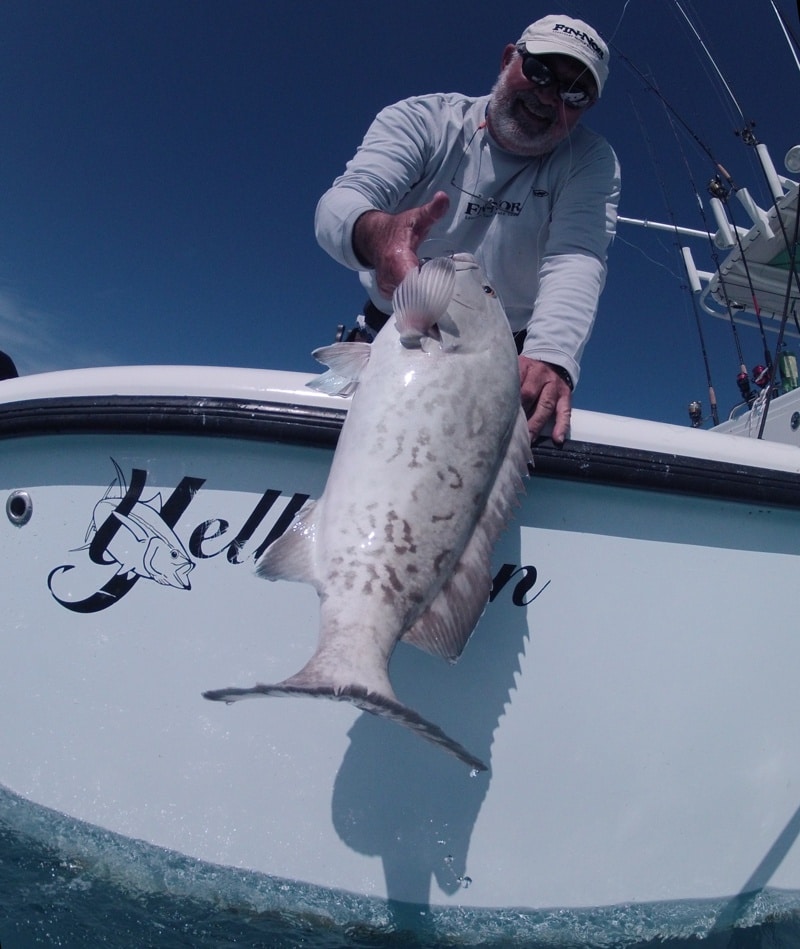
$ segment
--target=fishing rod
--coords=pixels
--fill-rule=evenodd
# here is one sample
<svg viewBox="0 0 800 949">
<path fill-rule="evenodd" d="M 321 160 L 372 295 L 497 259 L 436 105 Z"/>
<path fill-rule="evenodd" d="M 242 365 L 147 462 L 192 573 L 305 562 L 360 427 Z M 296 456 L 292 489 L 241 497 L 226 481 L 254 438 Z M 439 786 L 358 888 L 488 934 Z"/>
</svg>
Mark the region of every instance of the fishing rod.
<svg viewBox="0 0 800 949">
<path fill-rule="evenodd" d="M 711 64 L 740 115 L 743 121 L 745 121 L 743 112 L 730 87 L 721 71 L 717 65 L 707 46 L 703 40 L 678 0 L 673 0 L 673 2 L 687 23 L 701 47 L 706 54 Z"/>
<path fill-rule="evenodd" d="M 798 239 L 800 224 L 800 206 L 795 216 L 795 222 L 793 240 L 790 257 L 790 274 L 787 280 L 787 285 L 784 302 L 784 308 L 783 317 L 781 321 L 776 348 L 776 354 L 780 353 L 783 342 L 783 337 L 788 315 L 792 284 L 791 277 L 791 271 L 796 270 L 798 243 Z M 766 422 L 767 410 L 766 406 L 762 415 L 759 428 L 758 438 L 762 438 Z"/>
<path fill-rule="evenodd" d="M 764 325 L 762 319 L 760 305 L 755 290 L 755 286 L 750 272 L 750 268 L 745 254 L 740 231 L 735 222 L 728 200 L 730 196 L 730 191 L 718 178 L 710 180 L 708 188 L 709 193 L 720 201 L 725 212 L 740 255 L 751 300 L 761 338 L 765 361 L 770 371 L 772 367 L 772 359 Z"/>
<path fill-rule="evenodd" d="M 771 355 L 764 330 L 759 302 L 739 231 L 733 220 L 730 206 L 727 202 L 730 192 L 720 181 L 712 181 L 710 187 L 711 193 L 720 199 L 732 226 L 746 278 L 762 339 L 767 366 L 763 389 L 768 392 L 773 386 L 775 369 L 781 350 L 786 323 L 788 319 L 791 288 L 793 281 L 800 294 L 800 276 L 797 271 L 796 254 L 796 226 L 794 240 L 790 241 L 778 202 L 784 195 L 783 185 L 778 178 L 763 145 L 758 142 L 754 132 L 755 122 L 745 120 L 743 111 L 730 86 L 696 28 L 678 0 L 673 0 L 674 5 L 680 12 L 715 71 L 744 125 L 734 133 L 746 144 L 755 147 L 759 165 L 765 178 L 768 191 L 790 260 L 787 288 L 779 331 L 774 361 Z M 773 8 L 784 30 L 784 35 L 790 34 L 789 28 L 772 0 Z M 766 409 L 760 425 L 762 433 L 766 418 Z M 793 315 L 797 325 L 797 315 Z M 795 226 L 798 221 L 795 213 Z"/>
<path fill-rule="evenodd" d="M 713 241 L 703 205 L 692 175 L 686 155 L 681 146 L 675 123 L 679 124 L 708 159 L 716 172 L 716 178 L 727 182 L 731 190 L 736 190 L 737 186 L 731 174 L 714 153 L 711 148 L 689 124 L 661 91 L 653 80 L 647 75 L 615 43 L 609 42 L 614 52 L 659 100 L 665 111 L 685 164 L 705 228 L 704 234 L 709 243 L 710 253 L 719 278 L 719 283 L 728 314 L 728 321 L 739 361 L 739 371 L 735 380 L 742 397 L 750 405 L 755 397 L 751 389 L 738 330 L 733 315 L 733 307 L 720 267 L 719 255 Z M 702 325 L 697 309 L 697 301 L 692 293 L 692 306 L 698 333 L 711 404 L 712 417 L 715 425 L 719 423 L 716 398 Z M 683 264 L 691 286 L 692 278 L 686 258 L 682 254 Z M 690 409 L 693 425 L 699 424 L 696 413 Z M 681 232 L 672 218 L 672 230 L 675 235 Z M 669 202 L 665 200 L 671 217 Z M 637 117 L 641 127 L 642 123 L 637 113 Z"/>
<path fill-rule="evenodd" d="M 650 91 L 656 95 L 664 108 L 682 155 L 705 228 L 705 235 L 709 242 L 710 254 L 719 278 L 720 287 L 728 313 L 729 323 L 739 362 L 737 385 L 743 398 L 750 404 L 754 398 L 750 385 L 738 331 L 733 315 L 734 307 L 727 290 L 726 284 L 720 269 L 721 262 L 711 235 L 703 204 L 691 172 L 686 155 L 681 146 L 675 123 L 679 124 L 707 157 L 716 173 L 714 180 L 727 182 L 728 190 L 739 190 L 732 175 L 716 156 L 711 148 L 689 124 L 662 92 L 655 82 L 648 76 L 617 46 L 613 45 L 614 51 L 638 77 Z M 692 298 L 703 350 L 703 357 L 707 364 L 707 355 L 700 322 L 696 312 L 696 300 Z M 770 359 L 765 339 L 765 359 Z M 676 235 L 680 232 L 673 222 L 672 230 Z M 709 373 L 707 373 L 711 394 L 713 390 Z M 716 396 L 712 395 L 712 403 L 716 407 Z M 688 265 L 684 256 L 684 265 L 688 271 Z"/>
<path fill-rule="evenodd" d="M 676 120 L 707 157 L 713 166 L 732 187 L 737 188 L 730 174 L 713 153 L 710 147 L 700 137 L 671 103 L 661 92 L 658 88 L 636 64 L 615 44 L 611 44 L 616 55 L 631 69 L 650 91 L 657 95 L 663 105 Z"/>
<path fill-rule="evenodd" d="M 784 14 L 777 6 L 774 0 L 770 0 L 772 8 L 777 18 L 798 71 L 800 72 L 800 59 L 797 54 L 800 49 L 800 42 L 788 22 Z M 795 232 L 792 250 L 790 257 L 790 279 L 793 272 L 796 278 L 798 262 L 797 258 L 798 220 L 796 216 L 795 223 Z M 792 313 L 796 327 L 800 333 L 800 323 L 795 309 L 793 306 Z M 791 171 L 800 171 L 800 168 L 791 167 Z M 798 2 L 798 16 L 800 19 L 800 2 Z M 798 206 L 797 215 L 800 215 L 800 206 Z M 787 155 L 787 167 L 789 164 L 789 159 Z"/>
<path fill-rule="evenodd" d="M 736 193 L 746 207 L 753 204 L 745 189 L 740 189 L 733 177 L 707 144 L 648 76 L 613 42 L 609 42 L 615 53 L 651 92 L 658 97 L 670 117 L 674 135 L 677 123 L 700 149 L 710 162 L 715 172 L 708 189 L 712 197 L 717 197 L 728 220 L 738 248 L 761 339 L 766 369 L 757 366 L 758 386 L 768 388 L 771 384 L 778 353 L 773 360 L 764 326 L 760 303 L 743 245 L 740 231 L 736 226 L 728 199 L 731 193 Z M 778 191 L 783 192 L 771 161 L 767 169 L 763 146 L 759 144 L 753 131 L 754 123 L 746 120 L 741 106 L 708 47 L 679 1 L 672 1 L 705 53 L 739 118 L 741 125 L 735 132 L 746 143 L 756 146 L 756 153 L 771 195 L 787 249 L 791 247 L 780 210 L 777 206 Z M 711 232 L 706 222 L 706 231 L 710 244 L 722 298 L 728 311 L 729 321 L 740 364 L 737 384 L 748 405 L 754 402 L 733 313 L 734 305 L 731 300 L 711 236 Z M 794 254 L 789 277 L 800 287 Z M 703 205 L 695 188 L 695 194 L 701 214 L 704 218 Z M 789 312 L 785 308 L 783 324 Z"/>
<path fill-rule="evenodd" d="M 703 360 L 710 405 L 711 416 L 714 425 L 719 425 L 718 406 L 705 337 L 697 308 L 697 302 L 693 293 L 690 293 L 693 314 L 700 344 L 702 360 Z M 650 139 L 633 100 L 629 100 L 638 123 L 657 176 L 677 247 L 680 248 L 679 230 L 666 189 L 665 180 Z M 691 403 L 690 408 L 690 416 L 694 427 L 698 427 L 702 422 L 702 410 L 699 403 Z M 691 280 L 686 264 L 686 260 L 682 257 L 690 284 Z M 667 117 L 672 123 L 668 110 Z M 707 229 L 707 235 L 710 241 L 710 234 Z M 702 202 L 699 202 L 701 209 L 702 215 Z M 736 341 L 738 347 L 738 336 Z"/>
<path fill-rule="evenodd" d="M 731 192 L 739 193 L 740 189 L 735 185 L 730 176 L 726 176 L 727 186 L 718 176 L 710 181 L 708 188 L 709 193 L 720 201 L 725 211 L 740 253 L 747 283 L 762 343 L 764 358 L 771 376 L 773 362 L 761 314 L 761 309 L 741 240 L 741 236 L 734 220 L 732 211 L 728 201 Z M 673 4 L 681 14 L 714 70 L 735 108 L 742 122 L 742 127 L 733 131 L 748 144 L 758 145 L 753 130 L 755 123 L 746 119 L 742 108 L 733 92 L 722 71 L 717 64 L 710 50 L 681 4 L 679 0 L 673 0 Z M 775 201 L 775 186 L 766 170 L 762 151 L 757 148 L 757 153 L 770 193 Z"/>
<path fill-rule="evenodd" d="M 741 128 L 734 129 L 734 133 L 748 146 L 755 147 L 757 156 L 777 217 L 787 249 L 790 249 L 789 240 L 782 217 L 776 203 L 784 194 L 781 184 L 763 145 L 758 140 L 754 132 L 755 121 L 747 120 L 741 107 L 724 75 L 714 59 L 707 45 L 681 5 L 680 0 L 672 0 L 675 6 L 684 18 L 718 76 L 743 123 Z M 792 40 L 797 47 L 799 42 L 794 36 L 784 16 L 773 0 L 769 0 L 788 42 Z M 800 61 L 790 43 L 790 49 L 800 70 Z M 800 293 L 800 280 L 796 279 L 797 288 Z M 734 192 L 739 190 L 733 185 Z M 800 3 L 797 11 L 800 15 Z"/>
<path fill-rule="evenodd" d="M 800 58 L 798 58 L 798 50 L 800 50 L 800 43 L 786 20 L 784 15 L 775 4 L 774 0 L 770 0 L 772 7 L 781 27 L 798 71 L 800 71 Z M 798 15 L 800 18 L 800 4 L 798 7 Z"/>
</svg>

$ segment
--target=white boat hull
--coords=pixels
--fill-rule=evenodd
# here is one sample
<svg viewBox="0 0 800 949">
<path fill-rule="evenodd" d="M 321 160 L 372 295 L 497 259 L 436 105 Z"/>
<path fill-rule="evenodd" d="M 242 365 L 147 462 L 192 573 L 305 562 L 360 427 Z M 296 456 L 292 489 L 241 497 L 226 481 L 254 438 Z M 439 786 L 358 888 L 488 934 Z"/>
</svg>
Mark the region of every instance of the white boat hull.
<svg viewBox="0 0 800 949">
<path fill-rule="evenodd" d="M 317 642 L 317 594 L 307 585 L 256 580 L 252 557 L 304 498 L 322 493 L 335 436 L 273 438 L 201 437 L 195 429 L 180 436 L 162 421 L 119 432 L 35 423 L 0 440 L 0 500 L 16 498 L 0 521 L 4 577 L 0 674 L 3 714 L 0 784 L 21 798 L 107 830 L 197 859 L 302 884 L 443 912 L 455 910 L 577 911 L 715 901 L 715 912 L 698 911 L 694 931 L 742 922 L 764 891 L 784 891 L 789 907 L 800 907 L 800 757 L 795 750 L 800 708 L 795 604 L 800 508 L 789 503 L 800 466 L 797 449 L 654 425 L 638 427 L 579 412 L 572 432 L 620 457 L 621 478 L 597 472 L 597 454 L 544 449 L 518 516 L 495 550 L 496 592 L 462 658 L 454 667 L 401 644 L 391 664 L 397 695 L 490 764 L 489 773 L 471 776 L 464 765 L 405 730 L 343 704 L 287 698 L 222 706 L 202 699 L 203 690 L 282 679 L 302 666 Z M 83 546 L 93 512 L 116 476 L 115 464 L 152 512 L 183 506 L 173 528 L 194 565 L 188 590 L 120 572 L 120 548 L 120 536 L 99 554 Z M 702 496 L 651 475 L 668 457 L 687 470 L 684 436 L 699 465 L 698 484 L 714 469 L 750 473 L 761 449 L 780 505 L 744 497 Z M 290 406 L 292 426 L 303 414 L 300 397 L 265 392 L 262 402 Z M 0 426 L 31 403 L 3 391 Z M 342 400 L 307 399 L 306 412 L 340 412 Z M 667 447 L 646 476 L 649 438 Z M 24 498 L 32 516 L 19 524 Z"/>
</svg>

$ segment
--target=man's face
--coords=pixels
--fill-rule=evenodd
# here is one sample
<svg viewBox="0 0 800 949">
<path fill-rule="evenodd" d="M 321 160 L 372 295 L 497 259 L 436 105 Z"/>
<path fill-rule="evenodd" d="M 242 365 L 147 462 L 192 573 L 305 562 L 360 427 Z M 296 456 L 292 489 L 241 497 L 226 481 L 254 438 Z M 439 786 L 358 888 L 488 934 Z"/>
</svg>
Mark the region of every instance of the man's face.
<svg viewBox="0 0 800 949">
<path fill-rule="evenodd" d="M 537 57 L 549 67 L 557 79 L 557 83 L 543 87 L 530 82 L 522 72 L 522 58 L 513 45 L 506 48 L 503 59 L 503 68 L 493 89 L 488 112 L 488 122 L 491 133 L 501 146 L 512 153 L 529 156 L 539 156 L 550 152 L 567 137 L 585 110 L 571 109 L 559 97 L 559 90 L 574 85 L 596 94 L 596 87 L 591 74 L 582 63 L 573 58 L 558 54 L 550 54 Z"/>
</svg>

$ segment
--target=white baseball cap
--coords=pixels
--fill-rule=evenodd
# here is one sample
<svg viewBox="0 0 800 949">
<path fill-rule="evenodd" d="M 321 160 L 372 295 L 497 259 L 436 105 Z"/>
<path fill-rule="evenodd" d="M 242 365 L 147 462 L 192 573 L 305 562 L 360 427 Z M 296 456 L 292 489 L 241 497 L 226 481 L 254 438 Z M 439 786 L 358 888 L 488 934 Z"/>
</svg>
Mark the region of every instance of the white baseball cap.
<svg viewBox="0 0 800 949">
<path fill-rule="evenodd" d="M 524 45 L 528 52 L 535 55 L 558 54 L 569 56 L 582 62 L 593 75 L 600 95 L 608 75 L 609 67 L 609 51 L 607 45 L 595 30 L 583 21 L 565 16 L 551 15 L 536 21 L 528 26 L 518 41 L 517 46 Z"/>
</svg>

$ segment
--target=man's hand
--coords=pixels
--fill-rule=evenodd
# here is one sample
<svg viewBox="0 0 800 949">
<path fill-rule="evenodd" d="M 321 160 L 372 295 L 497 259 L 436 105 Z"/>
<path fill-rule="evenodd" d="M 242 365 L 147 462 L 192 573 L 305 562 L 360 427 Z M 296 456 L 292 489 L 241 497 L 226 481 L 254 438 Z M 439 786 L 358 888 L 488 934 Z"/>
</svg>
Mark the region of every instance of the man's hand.
<svg viewBox="0 0 800 949">
<path fill-rule="evenodd" d="M 447 211 L 450 203 L 446 192 L 438 191 L 430 202 L 421 207 L 394 214 L 374 210 L 365 212 L 357 220 L 353 230 L 353 248 L 362 262 L 375 270 L 377 285 L 382 295 L 389 298 L 407 273 L 420 264 L 416 252 L 433 226 Z"/>
<path fill-rule="evenodd" d="M 545 362 L 520 356 L 519 361 L 522 405 L 528 419 L 528 426 L 532 441 L 537 438 L 548 421 L 553 418 L 552 440 L 558 445 L 562 445 L 568 434 L 570 421 L 572 394 L 568 384 Z"/>
</svg>

